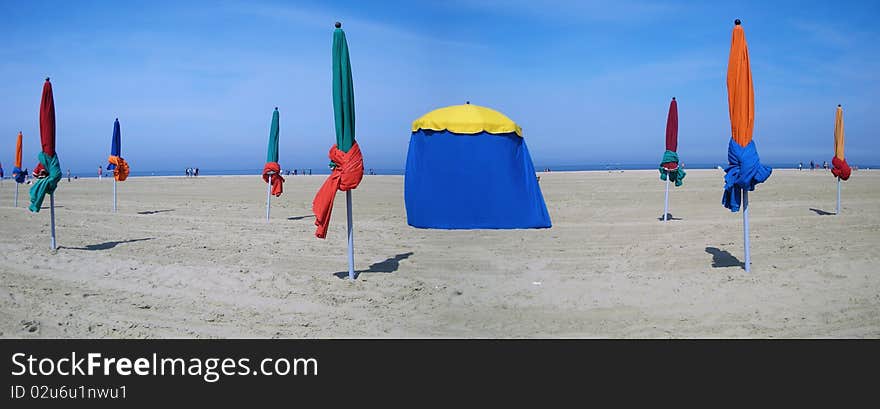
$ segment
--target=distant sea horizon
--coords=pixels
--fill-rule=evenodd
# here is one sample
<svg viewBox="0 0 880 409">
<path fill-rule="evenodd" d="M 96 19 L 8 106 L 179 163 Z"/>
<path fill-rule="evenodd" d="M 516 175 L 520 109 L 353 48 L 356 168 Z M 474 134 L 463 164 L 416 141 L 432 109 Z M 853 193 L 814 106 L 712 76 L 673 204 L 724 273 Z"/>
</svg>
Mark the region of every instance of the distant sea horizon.
<svg viewBox="0 0 880 409">
<path fill-rule="evenodd" d="M 658 164 L 636 164 L 611 163 L 605 164 L 555 165 L 535 165 L 536 172 L 543 172 L 547 169 L 560 172 L 571 171 L 615 171 L 638 170 L 654 170 L 658 169 Z M 257 176 L 261 174 L 262 168 L 240 169 L 221 169 L 199 168 L 199 176 L 241 176 L 252 175 Z M 130 172 L 130 177 L 159 176 L 186 176 L 182 170 L 138 170 Z M 405 175 L 405 168 L 365 168 L 365 174 L 370 174 L 371 170 L 375 175 Z M 719 166 L 723 167 L 727 164 L 695 163 L 697 164 L 686 164 L 684 168 L 698 170 L 715 169 Z M 797 164 L 766 163 L 774 169 L 797 169 Z M 95 171 L 87 172 L 71 172 L 71 176 L 82 178 L 98 177 Z M 312 175 L 327 175 L 331 172 L 327 166 L 320 169 L 311 168 Z M 878 169 L 880 165 L 849 164 L 853 166 L 857 166 L 861 169 Z M 5 169 L 5 179 L 10 178 L 10 172 Z M 304 169 L 308 174 L 309 168 L 296 170 L 299 175 Z M 111 171 L 105 171 L 104 176 L 112 175 Z M 282 169 L 286 177 L 288 169 Z M 66 177 L 66 169 L 61 176 Z M 293 169 L 290 169 L 292 177 Z"/>
</svg>

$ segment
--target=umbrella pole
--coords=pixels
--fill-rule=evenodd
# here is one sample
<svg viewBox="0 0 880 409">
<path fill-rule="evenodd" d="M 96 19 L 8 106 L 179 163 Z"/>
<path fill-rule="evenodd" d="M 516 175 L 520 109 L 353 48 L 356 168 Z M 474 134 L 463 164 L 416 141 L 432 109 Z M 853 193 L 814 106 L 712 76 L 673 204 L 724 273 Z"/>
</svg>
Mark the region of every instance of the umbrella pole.
<svg viewBox="0 0 880 409">
<path fill-rule="evenodd" d="M 841 180 L 839 176 L 837 179 L 837 202 L 836 215 L 839 215 L 841 210 Z"/>
<path fill-rule="evenodd" d="M 346 192 L 347 209 L 348 235 L 348 251 L 349 273 L 349 278 L 354 281 L 355 278 L 354 267 L 353 244 L 353 231 L 352 208 L 352 198 L 351 189 Z"/>
<path fill-rule="evenodd" d="M 271 173 L 268 177 L 267 188 L 266 210 L 266 219 L 268 223 L 270 219 L 270 203 L 271 191 L 272 181 L 272 177 Z"/>
<path fill-rule="evenodd" d="M 51 249 L 56 250 L 55 222 L 54 192 L 48 196 L 50 196 L 50 215 L 51 237 Z"/>
<path fill-rule="evenodd" d="M 18 199 L 19 187 L 19 183 L 16 182 L 15 184 L 16 188 L 14 196 L 14 207 L 17 207 Z"/>
<path fill-rule="evenodd" d="M 748 191 L 745 189 L 743 189 L 743 211 L 744 245 L 744 255 L 745 253 L 744 267 L 746 272 L 750 272 L 750 251 L 749 218 L 748 195 Z"/>
<path fill-rule="evenodd" d="M 663 221 L 667 221 L 668 219 L 668 208 L 669 188 L 669 177 L 667 177 L 666 181 L 665 202 L 664 208 Z"/>
<path fill-rule="evenodd" d="M 113 212 L 116 213 L 117 211 L 117 181 L 114 177 L 113 184 Z"/>
</svg>

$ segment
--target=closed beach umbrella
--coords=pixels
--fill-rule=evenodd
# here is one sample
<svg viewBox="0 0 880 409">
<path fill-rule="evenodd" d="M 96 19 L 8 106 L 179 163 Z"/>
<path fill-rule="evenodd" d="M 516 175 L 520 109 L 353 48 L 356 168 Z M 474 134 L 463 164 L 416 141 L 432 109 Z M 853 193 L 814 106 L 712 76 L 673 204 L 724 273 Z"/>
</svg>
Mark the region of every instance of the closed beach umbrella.
<svg viewBox="0 0 880 409">
<path fill-rule="evenodd" d="M 347 202 L 349 277 L 354 280 L 352 201 L 351 191 L 358 186 L 363 176 L 363 158 L 359 147 L 355 139 L 355 120 L 353 86 L 348 47 L 344 31 L 340 28 L 342 24 L 337 22 L 333 35 L 332 56 L 332 83 L 336 144 L 330 149 L 329 156 L 331 163 L 332 172 L 317 193 L 313 203 L 313 211 L 316 217 L 316 237 L 325 238 L 330 219 L 334 199 L 337 190 L 345 191 Z"/>
<path fill-rule="evenodd" d="M 22 141 L 23 137 L 20 131 L 17 138 L 13 171 L 12 172 L 12 176 L 17 184 L 25 183 L 26 175 L 22 168 Z"/>
<path fill-rule="evenodd" d="M 279 112 L 277 106 L 272 115 L 270 128 L 266 163 L 263 170 L 262 177 L 267 184 L 266 218 L 269 220 L 270 204 L 270 199 L 271 195 L 278 197 L 282 194 L 284 178 L 281 175 L 281 169 L 279 163 Z"/>
<path fill-rule="evenodd" d="M 851 174 L 851 169 L 845 159 L 844 152 L 844 133 L 843 110 L 839 104 L 836 111 L 835 121 L 834 136 L 835 154 L 832 160 L 832 174 L 837 177 L 837 206 L 836 214 L 840 215 L 841 207 L 840 200 L 841 180 L 848 180 Z"/>
<path fill-rule="evenodd" d="M 14 195 L 14 206 L 17 207 L 18 201 L 18 197 L 19 185 L 24 183 L 27 175 L 22 168 L 22 141 L 23 137 L 20 131 L 17 137 L 13 171 L 12 172 L 12 176 L 16 184 L 16 189 Z"/>
<path fill-rule="evenodd" d="M 745 255 L 744 266 L 746 271 L 750 271 L 748 192 L 753 191 L 756 185 L 765 181 L 770 177 L 772 169 L 761 164 L 753 139 L 754 117 L 754 90 L 750 68 L 748 49 L 744 31 L 739 20 L 735 20 L 728 66 L 727 79 L 729 110 L 731 126 L 731 138 L 728 145 L 728 166 L 725 170 L 726 174 L 722 204 L 733 212 L 743 209 L 744 243 Z"/>
<path fill-rule="evenodd" d="M 40 109 L 40 121 L 41 151 L 38 156 L 39 163 L 33 172 L 37 178 L 30 190 L 30 203 L 29 210 L 33 212 L 39 212 L 46 194 L 50 195 L 51 248 L 56 250 L 54 207 L 54 193 L 61 178 L 61 168 L 55 148 L 56 125 L 53 93 L 51 81 L 47 77 L 43 88 Z"/>
<path fill-rule="evenodd" d="M 678 119 L 677 100 L 673 97 L 669 108 L 666 129 L 666 148 L 659 168 L 660 174 L 660 179 L 666 181 L 665 205 L 664 206 L 663 220 L 666 221 L 668 216 L 668 208 L 669 182 L 674 182 L 676 186 L 681 186 L 686 175 L 685 171 L 679 166 L 679 158 L 677 153 L 678 135 Z"/>
<path fill-rule="evenodd" d="M 121 157 L 121 132 L 118 117 L 114 123 L 111 145 L 111 150 L 108 159 L 108 164 L 107 169 L 114 171 L 113 194 L 113 211 L 117 212 L 117 182 L 121 182 L 126 180 L 130 171 L 128 163 Z"/>
</svg>

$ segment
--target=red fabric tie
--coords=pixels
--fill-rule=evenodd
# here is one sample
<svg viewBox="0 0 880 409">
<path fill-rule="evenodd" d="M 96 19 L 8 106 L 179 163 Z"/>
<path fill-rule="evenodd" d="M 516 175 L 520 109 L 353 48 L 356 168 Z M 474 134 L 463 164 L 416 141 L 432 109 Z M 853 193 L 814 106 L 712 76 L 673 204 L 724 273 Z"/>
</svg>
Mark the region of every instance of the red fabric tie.
<svg viewBox="0 0 880 409">
<path fill-rule="evenodd" d="M 334 201 L 337 190 L 348 191 L 356 188 L 362 180 L 364 171 L 362 154 L 356 141 L 347 153 L 339 150 L 335 144 L 329 151 L 329 158 L 336 166 L 317 193 L 313 202 L 313 212 L 316 218 L 315 224 L 317 227 L 315 235 L 319 238 L 325 238 L 329 224 Z"/>
<path fill-rule="evenodd" d="M 265 182 L 269 184 L 269 172 L 275 172 L 271 175 L 272 177 L 271 190 L 271 194 L 278 197 L 283 193 L 283 185 L 284 179 L 281 174 L 280 165 L 276 162 L 267 162 L 263 170 L 262 177 Z"/>
<path fill-rule="evenodd" d="M 847 163 L 845 159 L 841 160 L 836 157 L 832 157 L 832 168 L 831 170 L 834 175 L 845 181 L 848 180 L 851 174 L 851 168 Z"/>
<path fill-rule="evenodd" d="M 41 163 L 38 163 L 35 167 L 32 172 L 32 176 L 36 178 L 40 178 L 48 176 L 48 172 Z"/>
</svg>

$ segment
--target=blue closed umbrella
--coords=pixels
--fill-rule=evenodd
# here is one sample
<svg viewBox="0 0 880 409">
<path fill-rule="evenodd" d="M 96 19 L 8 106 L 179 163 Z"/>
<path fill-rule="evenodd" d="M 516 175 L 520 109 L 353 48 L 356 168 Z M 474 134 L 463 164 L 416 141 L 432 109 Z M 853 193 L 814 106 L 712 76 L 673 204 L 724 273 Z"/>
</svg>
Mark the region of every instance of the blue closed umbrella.
<svg viewBox="0 0 880 409">
<path fill-rule="evenodd" d="M 114 123 L 113 135 L 112 135 L 110 156 L 121 156 L 121 138 L 120 125 L 117 117 Z M 116 168 L 116 164 L 111 163 L 107 165 L 107 170 L 113 170 Z"/>
</svg>

